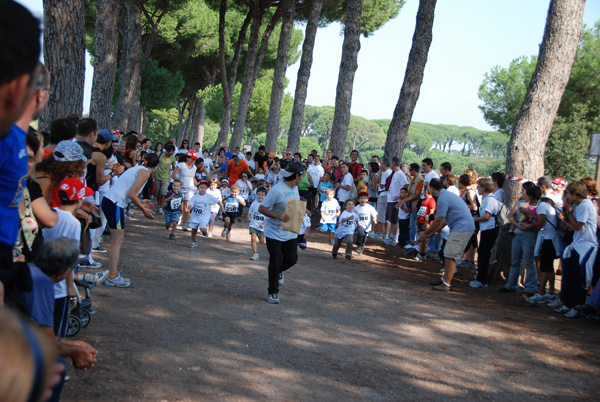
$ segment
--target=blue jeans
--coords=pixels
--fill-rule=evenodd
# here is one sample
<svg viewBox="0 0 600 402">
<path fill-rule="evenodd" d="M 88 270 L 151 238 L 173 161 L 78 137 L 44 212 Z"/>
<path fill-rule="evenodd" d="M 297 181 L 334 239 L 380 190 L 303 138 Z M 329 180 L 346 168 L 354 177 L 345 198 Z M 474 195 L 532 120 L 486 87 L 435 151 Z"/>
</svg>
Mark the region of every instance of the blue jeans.
<svg viewBox="0 0 600 402">
<path fill-rule="evenodd" d="M 412 211 L 410 215 L 409 230 L 409 240 L 411 241 L 415 240 L 415 238 L 417 234 L 417 229 L 415 223 L 417 220 L 417 212 L 419 211 Z"/>
<path fill-rule="evenodd" d="M 523 262 L 526 274 L 525 283 L 525 292 L 530 293 L 534 293 L 538 291 L 537 272 L 534 260 L 534 250 L 536 239 L 536 233 L 528 233 L 524 234 L 515 234 L 512 242 L 511 255 L 511 266 L 508 281 L 505 286 L 507 289 L 518 290 L 518 279 L 521 272 L 521 263 Z"/>
</svg>

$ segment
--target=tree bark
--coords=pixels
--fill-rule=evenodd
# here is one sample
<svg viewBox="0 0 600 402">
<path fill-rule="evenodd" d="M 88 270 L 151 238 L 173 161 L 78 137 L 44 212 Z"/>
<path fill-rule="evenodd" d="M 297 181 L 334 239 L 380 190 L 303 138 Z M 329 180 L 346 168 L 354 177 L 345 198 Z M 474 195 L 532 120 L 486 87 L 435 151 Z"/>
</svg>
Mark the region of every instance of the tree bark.
<svg viewBox="0 0 600 402">
<path fill-rule="evenodd" d="M 507 175 L 535 180 L 544 174 L 544 150 L 564 91 L 569 80 L 571 68 L 574 60 L 581 32 L 585 0 L 551 0 L 544 35 L 538 58 L 537 66 L 516 120 L 507 149 L 506 170 Z M 501 278 L 502 273 L 506 274 L 510 264 L 510 242 L 502 230 L 492 252 L 490 264 L 489 282 L 494 283 Z M 520 187 L 519 183 L 508 179 L 505 189 L 505 203 L 509 209 L 518 198 Z"/>
<path fill-rule="evenodd" d="M 230 141 L 229 148 L 232 149 L 241 145 L 244 134 L 246 120 L 254 87 L 260 68 L 268 47 L 268 43 L 273 30 L 281 16 L 281 7 L 273 15 L 262 36 L 260 47 L 258 50 L 258 36 L 264 10 L 255 11 L 256 15 L 260 15 L 260 21 L 257 22 L 257 31 L 253 42 L 253 32 L 255 21 L 253 20 L 249 42 L 248 46 L 247 59 L 238 106 L 238 110 L 235 123 L 233 134 Z"/>
<path fill-rule="evenodd" d="M 311 9 L 305 32 L 305 37 L 302 50 L 301 60 L 298 72 L 290 128 L 288 135 L 288 148 L 293 153 L 298 152 L 302 128 L 307 90 L 312 65 L 314 45 L 319 21 L 324 0 L 313 0 Z"/>
<path fill-rule="evenodd" d="M 432 40 L 432 33 L 436 0 L 420 0 L 419 9 L 417 15 L 414 35 L 400 96 L 391 121 L 386 139 L 384 157 L 390 159 L 396 156 L 402 159 L 405 144 L 412 117 L 420 92 L 420 87 L 422 83 L 429 50 Z"/>
<path fill-rule="evenodd" d="M 295 13 L 295 0 L 283 0 L 282 11 L 282 25 L 274 73 L 269 110 L 269 116 L 267 124 L 267 133 L 265 145 L 267 152 L 275 152 L 277 149 L 277 138 L 279 134 L 279 130 L 281 111 L 281 106 L 285 82 L 285 76 L 287 68 L 291 36 L 294 26 L 293 22 Z"/>
<path fill-rule="evenodd" d="M 128 131 L 130 122 L 131 109 L 134 103 L 136 91 L 136 85 L 141 80 L 140 59 L 142 53 L 141 32 L 141 8 L 129 1 L 125 3 L 127 9 L 125 19 L 122 52 L 119 67 L 119 73 L 120 91 L 112 122 L 113 128 Z"/>
<path fill-rule="evenodd" d="M 118 42 L 118 32 L 115 28 L 118 24 L 118 20 L 122 4 L 122 0 L 96 0 L 95 6 L 96 12 L 95 39 L 95 48 L 94 71 L 89 115 L 97 121 L 99 127 L 109 127 L 111 118 L 113 95 L 117 64 Z"/>
<path fill-rule="evenodd" d="M 536 68 L 523 103 L 518 114 L 507 149 L 506 174 L 529 179 L 536 179 L 544 174 L 544 151 L 556 113 L 569 78 L 581 32 L 585 0 L 551 0 L 545 30 Z M 508 204 L 512 205 L 516 200 L 520 191 L 518 183 L 508 180 L 507 187 Z"/>
<path fill-rule="evenodd" d="M 190 143 L 193 144 L 196 142 L 200 142 L 200 149 L 203 149 L 203 144 L 205 131 L 204 122 L 205 124 L 206 111 L 204 107 L 204 103 L 202 101 L 198 101 L 197 110 L 194 121 L 192 132 L 192 134 L 194 137 Z"/>
<path fill-rule="evenodd" d="M 342 160 L 344 156 L 351 111 L 351 104 L 354 78 L 357 67 L 357 59 L 360 48 L 360 29 L 363 0 L 348 0 L 346 4 L 346 18 L 344 32 L 344 37 L 342 55 L 336 92 L 336 98 L 332 132 L 330 146 L 334 155 L 338 155 Z"/>
<path fill-rule="evenodd" d="M 51 77 L 51 83 L 48 103 L 40 118 L 39 127 L 41 131 L 47 131 L 51 122 L 56 119 L 73 113 L 81 116 L 83 109 L 83 103 L 85 68 L 85 0 L 60 1 L 56 0 L 43 0 L 44 14 L 44 28 L 43 43 L 44 61 Z"/>
</svg>

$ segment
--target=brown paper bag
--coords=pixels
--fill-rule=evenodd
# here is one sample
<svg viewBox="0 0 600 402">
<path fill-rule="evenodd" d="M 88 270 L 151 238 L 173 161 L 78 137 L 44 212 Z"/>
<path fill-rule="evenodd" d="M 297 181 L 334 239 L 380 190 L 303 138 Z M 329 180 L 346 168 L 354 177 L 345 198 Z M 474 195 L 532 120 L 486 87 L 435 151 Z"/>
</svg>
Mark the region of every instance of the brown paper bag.
<svg viewBox="0 0 600 402">
<path fill-rule="evenodd" d="M 284 230 L 299 234 L 302 227 L 302 223 L 306 208 L 306 201 L 304 201 L 289 199 L 287 203 L 285 212 L 291 219 L 287 222 L 282 222 L 281 229 Z"/>
</svg>

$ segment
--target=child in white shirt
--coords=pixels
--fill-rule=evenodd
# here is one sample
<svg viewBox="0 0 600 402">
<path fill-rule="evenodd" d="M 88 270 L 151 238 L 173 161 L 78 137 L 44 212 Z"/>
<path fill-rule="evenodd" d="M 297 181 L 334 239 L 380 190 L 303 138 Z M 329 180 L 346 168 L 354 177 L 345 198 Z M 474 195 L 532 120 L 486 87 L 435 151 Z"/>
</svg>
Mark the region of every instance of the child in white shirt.
<svg viewBox="0 0 600 402">
<path fill-rule="evenodd" d="M 343 240 L 346 240 L 346 251 L 345 256 L 347 260 L 352 260 L 352 251 L 354 235 L 359 217 L 354 211 L 354 201 L 350 199 L 344 202 L 344 210 L 340 216 L 339 224 L 336 230 L 335 237 L 335 243 L 332 250 L 332 255 L 334 259 L 336 259 L 338 250 Z"/>
<path fill-rule="evenodd" d="M 334 245 L 335 243 L 334 236 L 336 229 L 335 229 L 337 218 L 341 214 L 341 209 L 338 201 L 334 198 L 335 190 L 331 188 L 326 190 L 326 195 L 327 199 L 321 203 L 321 229 L 322 232 L 331 232 L 331 244 Z"/>
<path fill-rule="evenodd" d="M 354 211 L 359 217 L 357 228 L 357 242 L 358 248 L 357 252 L 360 256 L 362 253 L 368 236 L 372 229 L 373 225 L 377 225 L 377 217 L 378 215 L 376 209 L 368 203 L 369 195 L 367 191 L 358 193 L 359 206 L 358 204 L 354 209 Z"/>
<path fill-rule="evenodd" d="M 217 204 L 223 209 L 223 204 L 221 200 L 214 196 L 207 193 L 208 185 L 208 181 L 200 181 L 197 186 L 198 192 L 192 196 L 188 204 L 188 209 L 191 213 L 190 218 L 188 222 L 188 226 L 191 230 L 191 242 L 189 246 L 190 248 L 194 248 L 198 246 L 197 241 L 197 234 L 199 228 L 203 235 L 208 236 L 208 231 L 207 227 L 211 216 L 211 206 Z"/>
<path fill-rule="evenodd" d="M 265 187 L 260 187 L 256 189 L 256 200 L 251 205 L 248 212 L 249 230 L 251 238 L 251 243 L 253 254 L 250 259 L 255 261 L 259 259 L 258 248 L 258 242 L 265 244 L 264 226 L 265 220 L 265 216 L 257 211 L 266 195 L 267 191 Z"/>
</svg>

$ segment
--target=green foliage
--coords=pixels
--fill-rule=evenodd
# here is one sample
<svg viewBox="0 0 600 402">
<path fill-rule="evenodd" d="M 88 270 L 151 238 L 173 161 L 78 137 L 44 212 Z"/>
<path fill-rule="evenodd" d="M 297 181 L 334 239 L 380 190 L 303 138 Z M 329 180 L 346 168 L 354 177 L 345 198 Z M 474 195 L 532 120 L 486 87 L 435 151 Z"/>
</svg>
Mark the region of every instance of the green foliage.
<svg viewBox="0 0 600 402">
<path fill-rule="evenodd" d="M 588 156 L 589 137 L 587 127 L 590 124 L 586 121 L 588 111 L 586 107 L 579 105 L 573 111 L 573 115 L 568 118 L 558 117 L 555 119 L 545 152 L 545 172 L 552 177 L 564 177 L 568 182 L 579 180 L 583 177 L 588 176 L 593 176 L 594 172 L 594 167 Z"/>
<path fill-rule="evenodd" d="M 174 107 L 169 109 L 159 110 L 150 110 L 146 112 L 146 116 L 148 119 L 148 124 L 144 131 L 147 137 L 151 139 L 153 144 L 159 141 L 163 143 L 173 137 L 177 136 L 178 112 Z"/>
<path fill-rule="evenodd" d="M 172 73 L 167 69 L 159 67 L 157 62 L 153 59 L 149 59 L 144 69 L 142 76 L 141 99 L 141 103 L 144 109 L 166 109 L 174 107 L 175 101 L 179 96 L 185 84 L 181 72 Z"/>
<path fill-rule="evenodd" d="M 530 60 L 523 56 L 512 61 L 507 69 L 496 65 L 490 72 L 485 74 L 484 79 L 480 86 L 478 96 L 484 103 L 479 108 L 483 112 L 485 120 L 492 126 L 496 128 L 501 132 L 509 135 L 516 120 L 519 109 L 525 97 L 526 93 L 537 63 L 537 57 L 532 56 Z"/>
<path fill-rule="evenodd" d="M 361 32 L 365 38 L 366 37 L 373 33 L 390 20 L 396 18 L 405 2 L 404 0 L 365 0 L 363 4 L 361 20 Z"/>
</svg>

